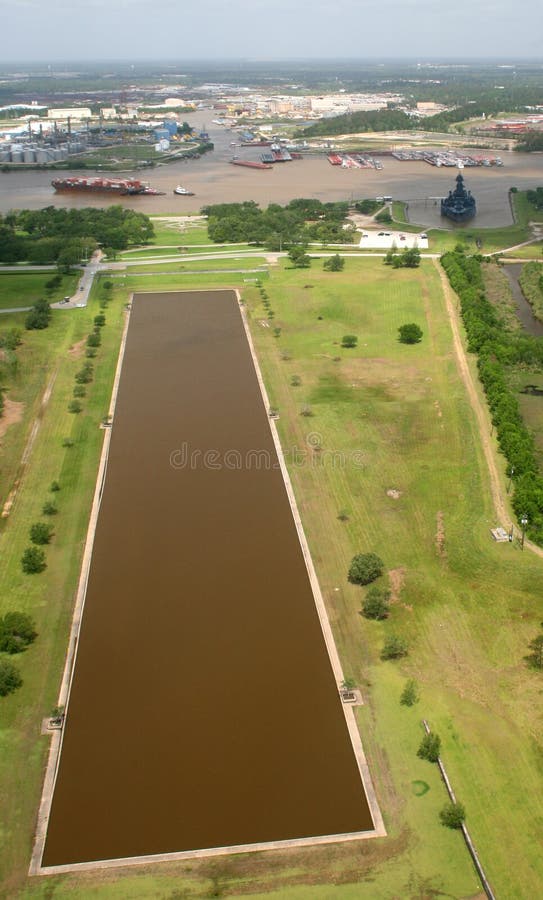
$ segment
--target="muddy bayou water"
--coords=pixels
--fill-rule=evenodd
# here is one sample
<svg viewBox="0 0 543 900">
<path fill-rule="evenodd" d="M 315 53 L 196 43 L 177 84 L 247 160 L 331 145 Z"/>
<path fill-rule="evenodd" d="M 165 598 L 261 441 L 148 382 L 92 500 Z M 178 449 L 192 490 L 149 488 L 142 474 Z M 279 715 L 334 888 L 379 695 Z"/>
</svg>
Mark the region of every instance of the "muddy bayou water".
<svg viewBox="0 0 543 900">
<path fill-rule="evenodd" d="M 373 825 L 330 662 L 235 294 L 229 290 L 204 293 L 137 294 L 134 298 L 116 408 L 105 487 L 100 510 L 74 676 L 43 861 L 44 866 L 369 830 Z M 271 466 L 247 463 L 254 450 L 267 453 Z M 224 466 L 226 452 L 236 450 L 244 465 Z M 199 451 L 216 451 L 205 465 Z"/>
<path fill-rule="evenodd" d="M 228 165 L 234 152 L 242 158 L 258 159 L 259 150 L 231 146 L 231 142 L 239 139 L 238 133 L 212 124 L 213 111 L 205 110 L 185 117 L 197 128 L 207 128 L 216 149 L 199 159 L 175 162 L 139 172 L 125 173 L 123 177 L 141 177 L 163 192 L 163 196 L 115 198 L 114 202 L 151 214 L 175 214 L 198 211 L 206 204 L 254 200 L 264 206 L 272 202 L 285 203 L 296 197 L 314 197 L 324 201 L 330 201 L 390 195 L 397 199 L 409 201 L 409 219 L 426 227 L 453 227 L 439 215 L 439 203 L 425 198 L 445 196 L 454 185 L 456 169 L 433 167 L 423 162 L 401 162 L 389 157 L 383 157 L 383 170 L 332 167 L 324 156 L 306 156 L 303 160 L 275 165 L 271 170 L 251 170 Z M 464 171 L 467 187 L 476 195 L 478 212 L 470 227 L 497 227 L 511 224 L 512 219 L 508 196 L 509 187 L 532 188 L 543 183 L 543 156 L 539 154 L 524 154 L 502 151 L 500 155 L 504 163 L 503 168 L 493 167 L 468 168 Z M 88 194 L 56 194 L 50 182 L 55 173 L 50 171 L 0 173 L 0 212 L 23 208 L 105 206 L 111 204 L 111 197 Z M 173 196 L 173 188 L 180 183 L 195 193 L 194 197 Z M 490 157 L 493 151 L 466 151 Z"/>
</svg>

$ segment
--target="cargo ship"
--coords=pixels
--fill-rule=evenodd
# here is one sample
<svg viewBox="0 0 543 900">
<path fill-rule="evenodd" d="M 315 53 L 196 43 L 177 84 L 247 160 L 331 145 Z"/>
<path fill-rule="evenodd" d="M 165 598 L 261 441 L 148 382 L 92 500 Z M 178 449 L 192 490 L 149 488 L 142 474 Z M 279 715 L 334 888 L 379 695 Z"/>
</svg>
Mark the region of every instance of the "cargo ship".
<svg viewBox="0 0 543 900">
<path fill-rule="evenodd" d="M 246 167 L 256 169 L 272 169 L 273 165 L 263 162 L 244 160 L 234 159 L 230 161 L 231 165 Z"/>
<path fill-rule="evenodd" d="M 476 202 L 470 191 L 465 190 L 463 175 L 459 172 L 456 178 L 456 187 L 454 191 L 449 191 L 448 196 L 441 201 L 441 215 L 446 217 L 455 222 L 461 223 L 468 221 L 474 217 L 476 213 Z"/>
<path fill-rule="evenodd" d="M 56 192 L 85 192 L 115 194 L 123 196 L 132 195 L 151 195 L 156 196 L 164 193 L 153 188 L 146 182 L 133 179 L 119 179 L 72 177 L 53 179 L 51 183 Z"/>
</svg>

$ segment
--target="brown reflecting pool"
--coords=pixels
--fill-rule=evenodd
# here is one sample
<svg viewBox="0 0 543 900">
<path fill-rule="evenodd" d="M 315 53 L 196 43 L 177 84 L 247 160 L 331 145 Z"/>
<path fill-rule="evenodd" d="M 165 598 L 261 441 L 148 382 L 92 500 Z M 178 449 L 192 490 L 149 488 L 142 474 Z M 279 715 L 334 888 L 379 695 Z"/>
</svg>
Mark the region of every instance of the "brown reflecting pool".
<svg viewBox="0 0 543 900">
<path fill-rule="evenodd" d="M 43 860 L 44 866 L 368 830 L 373 826 L 314 603 L 313 596 L 235 294 L 231 291 L 135 294 L 116 408 L 105 487 L 99 516 L 65 733 Z"/>
</svg>

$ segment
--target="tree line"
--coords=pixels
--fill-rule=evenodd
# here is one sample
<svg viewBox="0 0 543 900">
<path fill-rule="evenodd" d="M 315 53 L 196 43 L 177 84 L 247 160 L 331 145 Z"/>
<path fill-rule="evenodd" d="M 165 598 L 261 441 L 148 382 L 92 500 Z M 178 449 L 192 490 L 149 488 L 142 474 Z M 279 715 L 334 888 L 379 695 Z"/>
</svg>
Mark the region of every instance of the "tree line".
<svg viewBox="0 0 543 900">
<path fill-rule="evenodd" d="M 499 446 L 508 463 L 514 486 L 512 505 L 518 520 L 525 514 L 528 520 L 527 535 L 536 542 L 543 545 L 543 478 L 539 469 L 533 436 L 523 420 L 517 397 L 509 385 L 509 371 L 516 366 L 543 368 L 543 340 L 507 329 L 486 296 L 481 269 L 482 256 L 466 256 L 461 247 L 442 256 L 442 263 L 452 287 L 460 298 L 461 312 L 467 335 L 469 351 L 477 354 L 479 376 L 486 395 Z"/>
<path fill-rule="evenodd" d="M 13 263 L 24 261 L 33 264 L 43 264 L 56 263 L 61 266 L 75 265 L 85 257 L 89 257 L 98 245 L 118 251 L 124 250 L 130 245 L 147 243 L 155 235 L 151 220 L 144 214 L 115 205 L 104 209 L 83 208 L 79 209 L 67 209 L 50 206 L 40 210 L 23 210 L 0 216 L 0 263 Z"/>
<path fill-rule="evenodd" d="M 208 217 L 208 233 L 210 240 L 217 243 L 240 242 L 261 245 L 272 251 L 280 251 L 295 245 L 318 241 L 322 243 L 352 243 L 356 228 L 347 224 L 349 208 L 348 202 L 323 203 L 318 200 L 301 198 L 290 201 L 286 206 L 271 204 L 263 210 L 253 201 L 217 204 L 203 207 L 201 212 Z"/>
</svg>

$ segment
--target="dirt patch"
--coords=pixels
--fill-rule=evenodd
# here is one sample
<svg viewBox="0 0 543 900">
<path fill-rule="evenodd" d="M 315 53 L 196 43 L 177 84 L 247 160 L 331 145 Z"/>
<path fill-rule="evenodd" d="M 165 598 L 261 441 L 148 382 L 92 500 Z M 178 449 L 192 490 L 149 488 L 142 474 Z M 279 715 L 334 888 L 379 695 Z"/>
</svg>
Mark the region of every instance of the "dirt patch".
<svg viewBox="0 0 543 900">
<path fill-rule="evenodd" d="M 442 417 L 442 411 L 439 403 L 436 399 L 436 401 L 434 401 L 434 407 L 436 410 L 439 419 L 440 418 Z"/>
<path fill-rule="evenodd" d="M 0 418 L 0 446 L 5 435 L 9 427 L 21 421 L 24 409 L 24 404 L 13 401 L 6 397 L 5 396 L 3 414 Z"/>
<path fill-rule="evenodd" d="M 405 570 L 402 566 L 398 568 L 388 571 L 390 590 L 390 603 L 399 603 L 401 592 L 403 588 L 405 580 Z"/>
<path fill-rule="evenodd" d="M 445 547 L 444 515 L 442 511 L 438 511 L 436 518 L 436 533 L 435 540 L 437 553 L 440 558 L 446 558 L 447 555 Z"/>
<path fill-rule="evenodd" d="M 72 358 L 80 358 L 83 354 L 86 342 L 86 338 L 83 339 L 70 347 L 68 351 L 68 355 Z"/>
</svg>

